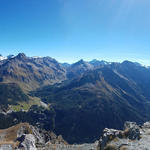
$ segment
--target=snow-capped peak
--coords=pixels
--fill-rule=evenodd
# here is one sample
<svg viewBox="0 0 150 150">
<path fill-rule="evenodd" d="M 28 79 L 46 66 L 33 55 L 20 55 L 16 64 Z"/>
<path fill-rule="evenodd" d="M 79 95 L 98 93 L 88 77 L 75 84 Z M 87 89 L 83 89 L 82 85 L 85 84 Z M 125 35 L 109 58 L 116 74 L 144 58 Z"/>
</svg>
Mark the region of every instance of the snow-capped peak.
<svg viewBox="0 0 150 150">
<path fill-rule="evenodd" d="M 7 59 L 7 57 L 2 57 L 4 56 L 0 55 L 0 61 Z"/>
</svg>

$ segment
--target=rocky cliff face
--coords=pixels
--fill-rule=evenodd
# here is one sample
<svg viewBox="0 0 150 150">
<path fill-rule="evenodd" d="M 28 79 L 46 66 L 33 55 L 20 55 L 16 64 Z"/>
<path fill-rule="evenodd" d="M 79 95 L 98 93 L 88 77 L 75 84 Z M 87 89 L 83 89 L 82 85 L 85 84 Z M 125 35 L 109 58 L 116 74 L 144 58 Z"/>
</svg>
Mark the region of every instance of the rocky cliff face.
<svg viewBox="0 0 150 150">
<path fill-rule="evenodd" d="M 138 125 L 134 122 L 125 122 L 124 126 L 124 130 L 118 130 L 105 128 L 101 137 L 100 140 L 90 144 L 80 144 L 76 145 L 76 144 L 71 145 L 66 142 L 62 137 L 63 136 L 57 136 L 52 132 L 46 131 L 30 125 L 27 123 L 22 123 L 4 130 L 0 130 L 0 150 L 53 150 L 150 150 L 150 122 L 146 122 L 141 126 Z"/>
</svg>

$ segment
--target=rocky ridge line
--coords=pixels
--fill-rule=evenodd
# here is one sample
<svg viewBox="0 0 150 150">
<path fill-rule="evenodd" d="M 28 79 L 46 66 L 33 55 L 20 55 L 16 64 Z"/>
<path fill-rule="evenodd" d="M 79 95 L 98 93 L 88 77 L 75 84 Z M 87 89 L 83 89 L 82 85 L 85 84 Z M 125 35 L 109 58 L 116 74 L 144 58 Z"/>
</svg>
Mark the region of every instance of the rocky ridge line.
<svg viewBox="0 0 150 150">
<path fill-rule="evenodd" d="M 125 122 L 124 126 L 124 130 L 118 130 L 105 128 L 101 137 L 100 140 L 90 144 L 75 144 L 71 145 L 66 142 L 62 137 L 63 136 L 57 136 L 52 132 L 46 131 L 30 125 L 27 123 L 22 123 L 4 130 L 0 130 L 0 150 L 150 150 L 150 122 L 146 122 L 141 126 L 138 125 L 134 122 Z"/>
<path fill-rule="evenodd" d="M 0 130 L 0 150 L 78 150 L 94 150 L 97 148 L 98 142 L 96 142 L 92 144 L 87 144 L 75 145 L 77 144 L 70 145 L 65 141 L 61 135 L 57 136 L 52 132 L 41 129 L 38 128 L 28 124 L 29 123 L 20 123 L 20 124 L 13 126 L 7 129 Z"/>
</svg>

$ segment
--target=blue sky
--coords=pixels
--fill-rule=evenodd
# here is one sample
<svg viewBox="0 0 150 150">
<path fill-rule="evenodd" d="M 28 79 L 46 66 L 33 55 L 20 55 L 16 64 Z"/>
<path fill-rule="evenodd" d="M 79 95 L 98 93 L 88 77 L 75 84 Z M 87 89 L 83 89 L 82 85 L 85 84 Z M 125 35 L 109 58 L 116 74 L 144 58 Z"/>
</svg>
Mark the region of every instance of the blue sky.
<svg viewBox="0 0 150 150">
<path fill-rule="evenodd" d="M 127 60 L 136 61 L 150 66 L 150 0 L 0 0 L 0 54 L 5 56 L 9 54 L 15 54 L 22 52 L 29 56 L 50 56 L 55 58 L 61 62 L 74 62 L 82 58 L 86 60 L 90 60 L 95 58 L 100 60 L 103 59 L 109 61 L 120 61 Z"/>
</svg>

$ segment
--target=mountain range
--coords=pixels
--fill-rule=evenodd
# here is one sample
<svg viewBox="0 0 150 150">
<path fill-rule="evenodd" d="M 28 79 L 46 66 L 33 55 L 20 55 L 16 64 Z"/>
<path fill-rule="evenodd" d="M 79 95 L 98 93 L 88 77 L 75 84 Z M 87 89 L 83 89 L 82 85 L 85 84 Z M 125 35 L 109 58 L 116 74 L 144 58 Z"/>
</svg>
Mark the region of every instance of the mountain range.
<svg viewBox="0 0 150 150">
<path fill-rule="evenodd" d="M 89 61 L 89 62 L 82 60 L 72 64 L 65 63 L 61 63 L 50 57 L 27 57 L 25 54 L 21 53 L 16 56 L 12 55 L 4 59 L 0 56 L 0 111 L 1 122 L 0 120 L 0 127 L 5 128 L 21 122 L 28 122 L 41 128 L 54 131 L 57 135 L 61 134 L 66 141 L 70 143 L 77 143 L 92 142 L 97 140 L 105 127 L 112 128 L 121 129 L 125 121 L 134 121 L 138 123 L 142 123 L 150 119 L 150 68 L 143 66 L 138 63 L 127 61 L 120 63 L 95 60 Z"/>
</svg>

